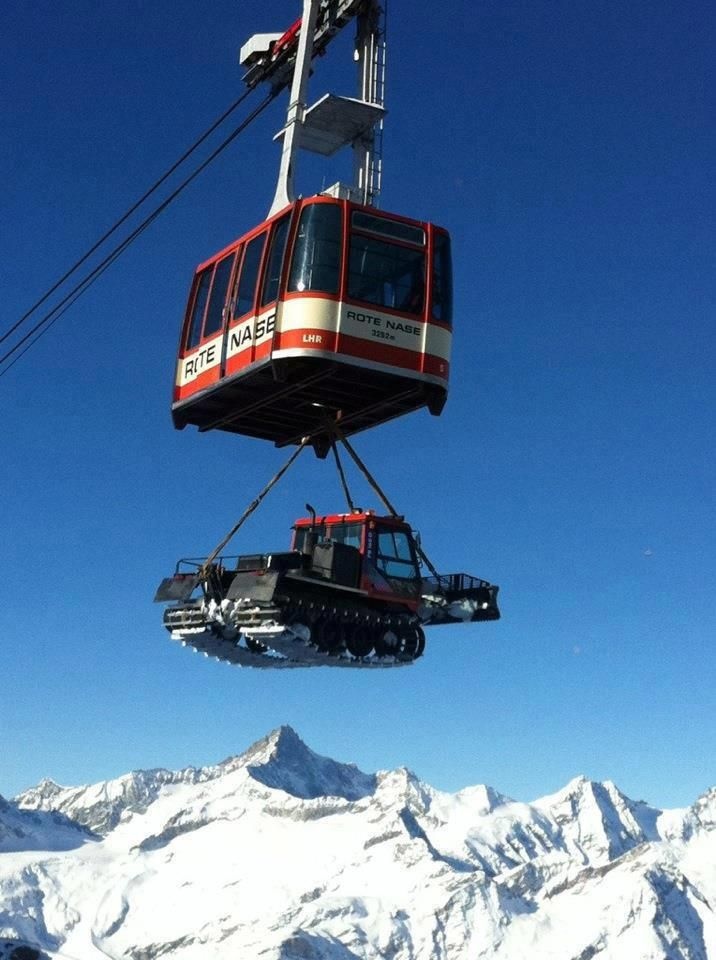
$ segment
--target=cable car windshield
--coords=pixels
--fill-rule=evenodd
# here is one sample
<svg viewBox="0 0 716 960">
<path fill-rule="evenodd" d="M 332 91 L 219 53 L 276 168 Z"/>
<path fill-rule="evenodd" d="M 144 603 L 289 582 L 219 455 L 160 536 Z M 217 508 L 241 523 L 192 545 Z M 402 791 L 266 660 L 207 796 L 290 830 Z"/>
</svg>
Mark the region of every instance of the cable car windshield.
<svg viewBox="0 0 716 960">
<path fill-rule="evenodd" d="M 213 269 L 209 267 L 201 273 L 195 282 L 195 295 L 186 340 L 186 349 L 191 350 L 200 343 L 203 319 L 210 289 Z"/>
<path fill-rule="evenodd" d="M 235 257 L 234 253 L 220 261 L 216 267 L 204 329 L 204 338 L 222 329 L 224 318 L 224 306 Z"/>
<path fill-rule="evenodd" d="M 425 245 L 425 232 L 422 227 L 396 220 L 390 219 L 365 212 L 357 210 L 353 212 L 351 221 L 354 228 L 381 235 L 381 236 L 423 246 Z"/>
<path fill-rule="evenodd" d="M 262 307 L 277 299 L 289 226 L 290 216 L 286 215 L 273 228 L 261 300 Z"/>
<path fill-rule="evenodd" d="M 301 213 L 293 254 L 287 292 L 298 292 L 317 291 L 337 295 L 339 288 L 341 257 L 342 211 L 337 204 L 315 203 L 304 207 Z"/>
<path fill-rule="evenodd" d="M 234 312 L 234 317 L 240 317 L 253 309 L 258 272 L 266 236 L 265 231 L 251 240 L 246 248 L 236 289 Z"/>
<path fill-rule="evenodd" d="M 432 290 L 432 316 L 437 320 L 450 326 L 452 322 L 452 271 L 450 241 L 449 235 L 442 233 L 436 233 L 435 238 L 433 262 Z"/>
<path fill-rule="evenodd" d="M 425 290 L 425 234 L 422 228 L 354 211 L 352 217 L 352 228 L 349 264 L 348 297 L 404 313 L 419 315 L 423 313 Z M 394 242 L 361 232 L 364 230 L 421 244 L 417 246 Z"/>
</svg>

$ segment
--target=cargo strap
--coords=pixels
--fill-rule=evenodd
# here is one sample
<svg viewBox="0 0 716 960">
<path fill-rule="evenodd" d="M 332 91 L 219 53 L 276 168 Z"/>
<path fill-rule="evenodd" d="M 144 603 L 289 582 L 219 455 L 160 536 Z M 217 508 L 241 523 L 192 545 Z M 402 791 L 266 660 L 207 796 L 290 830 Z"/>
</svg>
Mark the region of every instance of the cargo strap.
<svg viewBox="0 0 716 960">
<path fill-rule="evenodd" d="M 342 465 L 340 459 L 334 436 L 331 439 L 331 447 L 334 457 L 337 469 L 349 509 L 353 513 L 359 512 L 356 507 L 351 495 Z"/>
<path fill-rule="evenodd" d="M 350 511 L 355 512 L 356 508 L 350 492 L 338 452 L 336 441 L 341 443 L 393 518 L 401 516 L 390 501 L 378 483 L 340 429 L 337 423 L 331 421 L 329 428 L 331 443 L 337 469 Z M 208 577 L 215 561 L 246 520 L 258 507 L 269 492 L 293 464 L 299 455 L 313 440 L 313 436 L 306 436 L 281 468 L 246 509 L 238 521 L 206 559 L 198 572 L 198 581 L 205 581 Z M 419 543 L 415 543 L 418 555 L 433 576 L 439 579 L 439 574 Z"/>
<path fill-rule="evenodd" d="M 312 440 L 311 436 L 306 436 L 301 441 L 297 448 L 283 466 L 274 476 L 259 494 L 246 509 L 239 520 L 204 562 L 198 574 L 199 580 L 205 580 L 209 573 L 211 566 L 222 551 L 238 531 L 248 517 L 255 511 L 272 488 L 283 476 L 292 465 L 299 455 Z"/>
<path fill-rule="evenodd" d="M 331 426 L 332 434 L 340 441 L 356 464 L 391 515 L 395 517 L 401 516 L 392 504 L 378 483 L 340 429 L 335 421 Z M 415 546 L 419 556 L 433 576 L 439 579 L 439 574 L 434 566 L 423 550 L 420 544 L 416 542 Z M 352 509 L 354 509 L 351 502 L 350 495 L 345 484 L 345 480 L 333 441 L 334 451 L 346 492 L 347 498 Z"/>
</svg>

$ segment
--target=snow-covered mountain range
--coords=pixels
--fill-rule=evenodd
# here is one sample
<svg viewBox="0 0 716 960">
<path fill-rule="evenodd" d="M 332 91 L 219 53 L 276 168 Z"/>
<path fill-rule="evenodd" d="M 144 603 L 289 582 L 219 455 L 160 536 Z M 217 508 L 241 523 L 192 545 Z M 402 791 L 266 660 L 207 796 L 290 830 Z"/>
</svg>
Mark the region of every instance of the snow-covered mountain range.
<svg viewBox="0 0 716 960">
<path fill-rule="evenodd" d="M 10 802 L 0 799 L 0 960 L 156 960 L 245 960 L 635 960 L 716 960 L 716 788 L 685 810 L 661 811 L 626 797 L 613 783 L 577 778 L 557 793 L 530 803 L 516 802 L 483 785 L 450 794 L 436 791 L 405 768 L 372 775 L 313 753 L 290 727 L 282 727 L 237 756 L 211 767 L 142 771 L 90 786 L 64 788 L 47 779 Z"/>
</svg>

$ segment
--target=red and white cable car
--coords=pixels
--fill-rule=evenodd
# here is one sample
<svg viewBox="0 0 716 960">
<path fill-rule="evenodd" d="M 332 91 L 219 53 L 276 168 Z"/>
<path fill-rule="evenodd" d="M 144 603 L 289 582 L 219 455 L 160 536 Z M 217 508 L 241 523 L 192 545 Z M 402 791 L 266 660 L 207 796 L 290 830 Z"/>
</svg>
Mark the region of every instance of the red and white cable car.
<svg viewBox="0 0 716 960">
<path fill-rule="evenodd" d="M 292 80 L 276 194 L 266 220 L 196 268 L 179 344 L 172 412 L 177 429 L 190 424 L 300 446 L 206 560 L 178 562 L 174 576 L 162 581 L 155 600 L 170 603 L 163 621 L 173 637 L 208 655 L 243 666 L 267 668 L 327 665 L 383 668 L 411 662 L 423 654 L 423 625 L 499 619 L 496 586 L 465 573 L 438 575 L 403 518 L 397 515 L 346 437 L 422 407 L 439 416 L 447 396 L 452 326 L 452 282 L 450 238 L 444 227 L 376 209 L 380 189 L 385 51 L 384 8 L 380 0 L 303 0 L 303 14 L 287 32 L 253 35 L 240 51 L 248 86 L 269 82 L 275 94 Z M 220 556 L 227 543 L 309 441 L 320 457 L 333 448 L 350 513 L 319 517 L 307 503 L 311 518 L 296 521 L 291 551 L 229 558 Z M 351 19 L 357 20 L 353 60 L 359 64 L 357 98 L 324 95 L 311 108 L 305 105 L 311 61 Z M 328 156 L 349 144 L 353 151 L 353 183 L 338 183 L 314 197 L 297 197 L 293 180 L 299 148 Z M 342 442 L 391 515 L 383 517 L 354 508 L 335 442 Z M 421 560 L 433 575 L 423 578 Z"/>
<path fill-rule="evenodd" d="M 376 210 L 374 205 L 380 192 L 385 40 L 382 8 L 377 0 L 304 0 L 303 16 L 284 34 L 257 34 L 246 43 L 241 54 L 248 84 L 293 82 L 285 127 L 277 136 L 284 141 L 276 192 L 267 220 L 198 267 L 191 290 L 179 345 L 172 410 L 176 428 L 195 425 L 202 431 L 217 429 L 288 444 L 310 437 L 318 454 L 325 454 L 332 435 L 328 425 L 335 422 L 346 436 L 425 406 L 438 416 L 446 400 L 451 336 L 451 274 L 450 241 L 446 231 L 432 224 Z M 312 59 L 350 18 L 357 18 L 358 98 L 325 95 L 309 108 L 305 104 Z M 298 150 L 305 149 L 328 157 L 346 145 L 353 148 L 354 184 L 337 184 L 317 196 L 297 200 L 293 181 Z"/>
<path fill-rule="evenodd" d="M 196 268 L 180 342 L 172 410 L 175 426 L 196 425 L 201 430 L 218 429 L 271 440 L 280 445 L 325 432 L 326 419 L 336 420 L 346 436 L 426 405 L 435 416 L 441 412 L 447 393 L 451 331 L 451 268 L 449 235 L 442 228 L 328 196 L 318 196 L 293 203 Z"/>
</svg>

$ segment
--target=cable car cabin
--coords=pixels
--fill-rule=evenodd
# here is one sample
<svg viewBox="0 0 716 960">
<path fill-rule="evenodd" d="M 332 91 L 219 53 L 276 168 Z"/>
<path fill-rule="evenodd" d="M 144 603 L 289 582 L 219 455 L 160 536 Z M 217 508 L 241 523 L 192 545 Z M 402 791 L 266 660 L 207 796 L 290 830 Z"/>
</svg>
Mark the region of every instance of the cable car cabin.
<svg viewBox="0 0 716 960">
<path fill-rule="evenodd" d="M 425 406 L 438 416 L 446 400 L 451 336 L 451 262 L 449 233 L 438 227 L 323 195 L 299 200 L 198 267 L 191 290 L 179 349 L 172 412 L 177 429 L 193 423 L 202 431 L 218 429 L 289 445 L 311 435 L 317 452 L 323 455 L 327 448 L 326 420 L 337 420 L 345 436 Z"/>
</svg>

